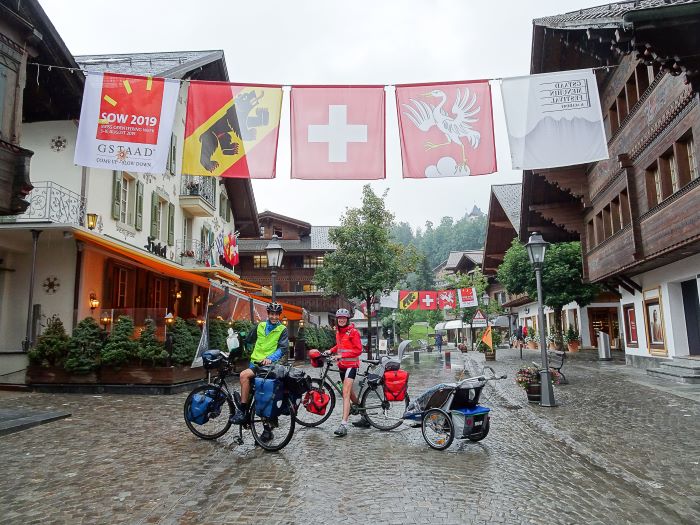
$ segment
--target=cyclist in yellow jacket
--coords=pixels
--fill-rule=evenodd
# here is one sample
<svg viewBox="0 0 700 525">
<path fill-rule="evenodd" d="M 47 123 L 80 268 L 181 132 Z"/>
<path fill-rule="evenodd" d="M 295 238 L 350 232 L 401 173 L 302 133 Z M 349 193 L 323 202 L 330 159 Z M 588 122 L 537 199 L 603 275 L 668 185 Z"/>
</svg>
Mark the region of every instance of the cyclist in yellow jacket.
<svg viewBox="0 0 700 525">
<path fill-rule="evenodd" d="M 255 376 L 255 368 L 259 365 L 265 366 L 277 362 L 287 354 L 289 341 L 287 328 L 281 323 L 279 318 L 282 311 L 282 306 L 274 301 L 267 306 L 268 320 L 259 323 L 254 331 L 249 336 L 247 342 L 255 345 L 250 359 L 249 368 L 241 372 L 240 376 L 241 394 L 241 402 L 240 409 L 230 419 L 233 424 L 242 424 L 246 422 L 251 386 L 251 382 Z"/>
</svg>

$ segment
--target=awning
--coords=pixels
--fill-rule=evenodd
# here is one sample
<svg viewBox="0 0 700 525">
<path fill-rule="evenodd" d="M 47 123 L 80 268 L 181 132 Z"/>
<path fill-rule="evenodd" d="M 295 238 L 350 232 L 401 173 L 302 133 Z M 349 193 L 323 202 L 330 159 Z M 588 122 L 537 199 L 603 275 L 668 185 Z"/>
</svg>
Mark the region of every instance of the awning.
<svg viewBox="0 0 700 525">
<path fill-rule="evenodd" d="M 125 257 L 148 268 L 153 271 L 207 288 L 209 287 L 209 280 L 203 276 L 195 274 L 181 267 L 180 265 L 163 258 L 104 236 L 91 233 L 76 229 L 73 232 L 74 237 L 90 245 L 93 245 L 113 254 Z"/>
<path fill-rule="evenodd" d="M 492 326 L 506 328 L 508 328 L 510 325 L 509 317 L 505 315 L 501 315 L 495 318 L 495 320 L 491 321 Z"/>
<path fill-rule="evenodd" d="M 445 329 L 445 322 L 441 322 L 437 324 L 436 324 L 434 328 L 435 332 Z"/>
<path fill-rule="evenodd" d="M 444 329 L 448 330 L 453 329 L 460 329 L 464 328 L 463 321 L 461 320 L 450 320 L 445 323 Z"/>
</svg>

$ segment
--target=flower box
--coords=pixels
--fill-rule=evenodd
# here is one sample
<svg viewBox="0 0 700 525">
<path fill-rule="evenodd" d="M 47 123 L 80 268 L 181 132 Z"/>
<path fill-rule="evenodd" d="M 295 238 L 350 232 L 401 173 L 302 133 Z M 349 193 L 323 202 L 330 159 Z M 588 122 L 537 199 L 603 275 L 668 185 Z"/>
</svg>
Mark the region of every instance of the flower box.
<svg viewBox="0 0 700 525">
<path fill-rule="evenodd" d="M 94 384 L 98 383 L 97 373 L 93 372 L 86 374 L 77 374 L 69 372 L 61 368 L 51 367 L 44 367 L 37 365 L 29 365 L 27 369 L 26 380 L 26 384 Z"/>
<path fill-rule="evenodd" d="M 187 366 L 156 367 L 136 366 L 128 365 L 118 368 L 104 368 L 100 370 L 100 382 L 106 384 L 151 384 L 166 385 L 182 383 L 204 378 L 205 372 L 203 368 L 191 368 Z"/>
</svg>

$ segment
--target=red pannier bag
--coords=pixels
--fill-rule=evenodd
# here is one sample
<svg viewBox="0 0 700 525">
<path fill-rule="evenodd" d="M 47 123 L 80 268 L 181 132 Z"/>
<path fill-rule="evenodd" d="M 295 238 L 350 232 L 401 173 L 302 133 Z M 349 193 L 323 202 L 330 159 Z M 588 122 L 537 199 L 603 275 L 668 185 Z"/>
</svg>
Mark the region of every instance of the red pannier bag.
<svg viewBox="0 0 700 525">
<path fill-rule="evenodd" d="M 327 406 L 330 400 L 330 395 L 325 392 L 313 389 L 305 393 L 303 401 L 304 406 L 308 412 L 319 415 L 324 415 L 326 412 Z"/>
<path fill-rule="evenodd" d="M 384 374 L 384 393 L 387 401 L 403 401 L 406 395 L 409 373 L 404 370 L 397 370 L 395 371 L 386 371 Z"/>
<path fill-rule="evenodd" d="M 312 367 L 317 368 L 324 366 L 324 359 L 320 351 L 316 349 L 309 350 L 309 356 Z"/>
</svg>

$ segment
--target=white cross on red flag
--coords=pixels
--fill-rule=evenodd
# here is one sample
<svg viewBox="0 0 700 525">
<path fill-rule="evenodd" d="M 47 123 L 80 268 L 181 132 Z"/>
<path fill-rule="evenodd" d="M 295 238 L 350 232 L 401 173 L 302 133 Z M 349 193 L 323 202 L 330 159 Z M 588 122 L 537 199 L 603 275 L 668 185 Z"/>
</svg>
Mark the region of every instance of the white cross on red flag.
<svg viewBox="0 0 700 525">
<path fill-rule="evenodd" d="M 337 179 L 364 180 L 385 178 L 385 95 L 384 86 L 293 86 L 291 93 L 291 134 L 292 160 L 291 177 L 298 179 Z"/>
<path fill-rule="evenodd" d="M 419 297 L 420 309 L 425 310 L 433 310 L 437 309 L 437 291 L 419 291 Z"/>
</svg>

